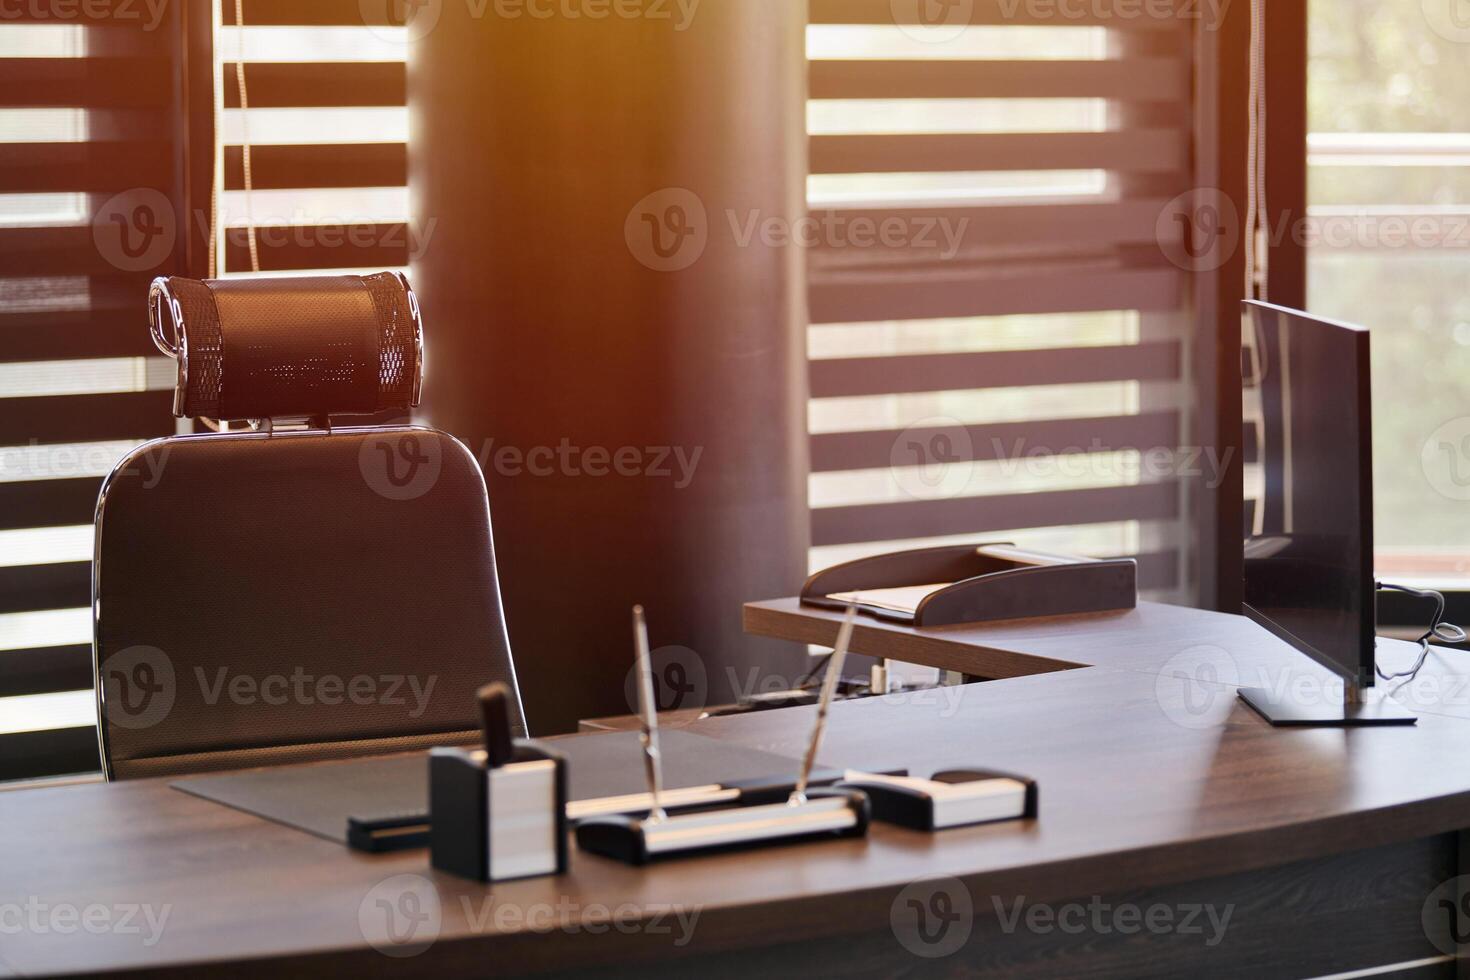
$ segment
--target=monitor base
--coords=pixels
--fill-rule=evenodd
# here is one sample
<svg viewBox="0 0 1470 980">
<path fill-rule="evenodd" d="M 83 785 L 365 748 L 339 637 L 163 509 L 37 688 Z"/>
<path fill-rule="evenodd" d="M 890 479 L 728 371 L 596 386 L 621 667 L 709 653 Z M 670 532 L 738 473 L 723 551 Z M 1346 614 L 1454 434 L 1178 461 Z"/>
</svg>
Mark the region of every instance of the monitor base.
<svg viewBox="0 0 1470 980">
<path fill-rule="evenodd" d="M 1369 703 L 1355 703 L 1335 704 L 1319 701 L 1303 702 L 1265 688 L 1243 688 L 1238 690 L 1239 697 L 1274 727 L 1362 727 L 1415 725 L 1418 718 L 1385 698 Z"/>
</svg>

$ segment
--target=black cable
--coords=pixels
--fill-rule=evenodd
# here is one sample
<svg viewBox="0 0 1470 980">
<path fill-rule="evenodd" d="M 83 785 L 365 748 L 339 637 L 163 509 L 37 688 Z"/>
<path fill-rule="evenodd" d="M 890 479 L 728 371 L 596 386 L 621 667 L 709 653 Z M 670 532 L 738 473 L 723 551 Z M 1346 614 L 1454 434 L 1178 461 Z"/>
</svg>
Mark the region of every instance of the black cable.
<svg viewBox="0 0 1470 980">
<path fill-rule="evenodd" d="M 792 689 L 805 690 L 820 686 L 817 676 L 824 672 L 828 663 L 835 654 L 835 650 L 822 657 L 814 667 L 796 681 Z"/>
<path fill-rule="evenodd" d="M 1464 643 L 1467 639 L 1467 632 L 1459 626 L 1445 622 L 1446 600 L 1442 593 L 1432 590 L 1421 590 L 1395 584 L 1379 582 L 1376 586 L 1378 590 L 1389 590 L 1403 592 L 1420 598 L 1431 599 L 1436 602 L 1436 610 L 1428 630 L 1416 641 L 1421 647 L 1420 654 L 1411 669 L 1388 675 L 1375 665 L 1375 670 L 1380 679 L 1387 681 L 1406 679 L 1406 683 L 1413 680 L 1422 668 L 1430 652 L 1432 639 L 1445 643 Z"/>
</svg>

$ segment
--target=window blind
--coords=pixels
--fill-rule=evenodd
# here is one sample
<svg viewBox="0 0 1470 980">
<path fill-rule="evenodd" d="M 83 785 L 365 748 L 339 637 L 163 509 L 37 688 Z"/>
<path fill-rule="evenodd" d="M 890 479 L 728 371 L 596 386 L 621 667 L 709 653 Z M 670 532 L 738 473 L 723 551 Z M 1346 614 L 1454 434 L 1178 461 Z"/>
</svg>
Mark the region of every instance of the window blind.
<svg viewBox="0 0 1470 980">
<path fill-rule="evenodd" d="M 268 274 L 407 269 L 412 249 L 421 242 L 410 233 L 408 214 L 405 81 L 409 34 L 387 20 L 403 4 L 328 0 L 306 4 L 287 0 L 241 0 L 242 28 L 236 28 L 235 0 L 224 0 L 219 45 L 224 180 L 221 210 L 225 238 L 220 271 L 222 276 L 251 273 L 248 227 L 254 223 L 260 269 Z M 236 66 L 243 63 L 249 109 L 242 107 Z M 252 191 L 246 195 L 244 143 L 250 143 Z"/>
<path fill-rule="evenodd" d="M 0 778 L 96 766 L 91 670 L 90 567 L 93 511 L 101 480 L 128 447 L 171 432 L 172 363 L 156 355 L 147 339 L 145 299 L 151 277 L 179 270 L 187 234 L 180 162 L 182 98 L 173 81 L 182 22 L 173 6 L 151 12 L 144 4 L 99 3 L 76 7 L 18 6 L 0 22 L 0 741 Z"/>
<path fill-rule="evenodd" d="M 1185 421 L 1188 285 L 1161 247 L 1184 233 L 1167 219 L 1170 202 L 1191 186 L 1192 5 L 1147 5 L 1152 14 L 1123 16 L 1123 5 L 978 2 L 946 5 L 865 0 L 811 0 L 809 38 L 810 207 L 829 228 L 809 257 L 812 567 L 896 548 L 982 538 L 1103 555 L 1137 555 L 1143 586 L 1164 597 L 1187 589 L 1183 479 L 1201 464 L 1180 448 Z M 888 243 L 855 234 L 888 223 Z"/>
</svg>

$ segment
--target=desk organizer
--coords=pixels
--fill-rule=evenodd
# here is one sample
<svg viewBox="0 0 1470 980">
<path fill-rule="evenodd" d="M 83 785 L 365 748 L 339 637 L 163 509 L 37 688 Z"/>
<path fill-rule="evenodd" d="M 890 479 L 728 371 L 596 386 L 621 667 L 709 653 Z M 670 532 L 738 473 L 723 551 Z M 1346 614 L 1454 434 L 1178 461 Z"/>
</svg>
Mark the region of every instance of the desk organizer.
<svg viewBox="0 0 1470 980">
<path fill-rule="evenodd" d="M 470 879 L 488 882 L 564 873 L 567 866 L 567 779 L 565 758 L 532 741 L 516 740 L 513 760 L 497 768 L 488 767 L 486 751 L 455 748 L 432 748 L 429 758 L 430 776 L 431 863 L 434 868 Z"/>
<path fill-rule="evenodd" d="M 671 816 L 655 821 L 645 817 L 600 817 L 581 821 L 576 828 L 577 845 L 584 850 L 635 865 L 644 865 L 654 860 L 709 851 L 761 845 L 811 837 L 858 837 L 866 835 L 870 818 L 868 798 L 857 789 L 809 789 L 804 799 L 751 806 L 739 806 Z"/>
<path fill-rule="evenodd" d="M 931 833 L 941 829 L 1007 820 L 1037 817 L 1038 808 L 1037 786 L 1034 780 L 1013 774 L 986 770 L 957 769 L 936 772 L 928 779 L 860 773 L 839 784 L 839 788 L 859 790 L 869 797 L 873 819 Z"/>
<path fill-rule="evenodd" d="M 911 612 L 877 607 L 859 600 L 857 606 L 865 615 L 916 627 L 931 627 L 1070 614 L 1135 609 L 1137 602 L 1137 567 L 1134 559 L 1100 560 L 1032 552 L 1007 543 L 926 548 L 870 557 L 837 565 L 812 575 L 803 586 L 800 598 L 805 605 L 842 610 L 850 600 L 829 598 L 835 594 L 928 586 L 932 588 Z"/>
</svg>

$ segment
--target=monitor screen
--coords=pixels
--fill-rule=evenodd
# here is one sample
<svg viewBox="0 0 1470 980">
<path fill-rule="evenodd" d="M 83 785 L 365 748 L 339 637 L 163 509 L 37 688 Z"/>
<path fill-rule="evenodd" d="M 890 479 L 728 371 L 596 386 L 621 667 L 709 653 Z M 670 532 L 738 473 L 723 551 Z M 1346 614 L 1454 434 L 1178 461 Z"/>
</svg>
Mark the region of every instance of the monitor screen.
<svg viewBox="0 0 1470 980">
<path fill-rule="evenodd" d="M 1373 513 L 1369 346 L 1368 330 L 1261 303 L 1246 303 L 1250 326 L 1243 358 L 1243 401 L 1245 468 L 1244 610 L 1248 616 L 1344 678 L 1365 687 L 1372 685 L 1375 623 L 1372 522 Z"/>
</svg>

